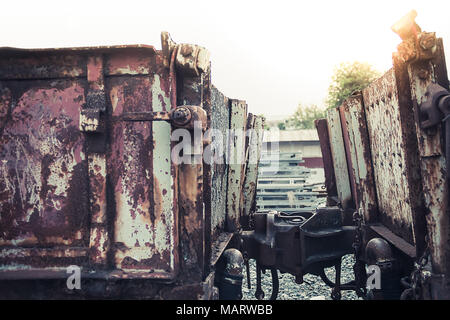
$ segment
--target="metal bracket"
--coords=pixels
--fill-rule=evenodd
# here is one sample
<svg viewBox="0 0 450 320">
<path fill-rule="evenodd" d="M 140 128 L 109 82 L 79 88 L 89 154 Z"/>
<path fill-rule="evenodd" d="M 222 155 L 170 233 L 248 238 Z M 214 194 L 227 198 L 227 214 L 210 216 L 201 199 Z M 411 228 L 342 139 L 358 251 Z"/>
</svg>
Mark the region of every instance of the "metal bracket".
<svg viewBox="0 0 450 320">
<path fill-rule="evenodd" d="M 86 95 L 86 101 L 81 110 L 80 109 L 79 130 L 85 132 L 104 132 L 100 119 L 100 113 L 106 111 L 106 98 L 104 90 L 104 76 L 103 59 L 101 55 L 97 56 L 92 56 L 88 58 L 87 67 L 87 71 L 88 91 Z"/>
<path fill-rule="evenodd" d="M 391 27 L 392 31 L 399 35 L 403 41 L 398 45 L 398 56 L 405 62 L 409 62 L 429 60 L 434 58 L 437 50 L 437 40 L 435 32 L 422 32 L 421 28 L 416 24 L 415 19 L 417 15 L 417 11 L 412 10 Z"/>
<path fill-rule="evenodd" d="M 134 122 L 141 121 L 171 121 L 170 117 L 169 112 L 131 112 L 123 113 L 120 118 L 120 121 L 130 121 Z"/>
<path fill-rule="evenodd" d="M 450 92 L 446 89 L 439 85 L 432 82 L 427 88 L 427 90 L 425 94 L 426 100 L 421 103 L 419 107 L 420 113 L 420 127 L 424 129 L 433 127 L 444 121 L 446 117 L 450 114 Z"/>
<path fill-rule="evenodd" d="M 206 48 L 192 44 L 176 44 L 171 38 L 169 32 L 161 32 L 161 41 L 164 65 L 167 69 L 170 64 L 170 60 L 173 50 L 177 49 L 175 60 L 177 70 L 187 76 L 198 77 L 209 68 L 210 52 Z"/>
<path fill-rule="evenodd" d="M 194 126 L 201 127 L 205 132 L 207 124 L 207 116 L 206 111 L 202 108 L 198 106 L 191 106 L 186 105 L 182 106 L 179 106 L 175 108 L 168 112 L 133 112 L 123 113 L 118 120 L 121 121 L 167 121 L 171 122 L 174 126 L 179 128 L 194 129 Z"/>
</svg>

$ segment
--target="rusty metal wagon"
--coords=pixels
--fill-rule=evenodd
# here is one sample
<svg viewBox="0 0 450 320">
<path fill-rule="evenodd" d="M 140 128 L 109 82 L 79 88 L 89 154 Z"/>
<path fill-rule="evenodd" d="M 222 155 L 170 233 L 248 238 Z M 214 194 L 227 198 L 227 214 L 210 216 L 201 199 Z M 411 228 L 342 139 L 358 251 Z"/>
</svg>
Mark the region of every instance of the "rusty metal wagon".
<svg viewBox="0 0 450 320">
<path fill-rule="evenodd" d="M 162 51 L 146 45 L 28 50 L 11 48 L 0 48 L 0 298 L 143 298 L 166 299 L 208 299 L 219 297 L 221 285 L 216 266 L 226 249 L 235 246 L 235 235 L 253 207 L 258 163 L 248 161 L 250 154 L 257 158 L 262 138 L 255 132 L 255 143 L 249 144 L 249 137 L 242 139 L 227 138 L 226 130 L 246 131 L 263 128 L 263 118 L 247 113 L 246 101 L 228 98 L 212 85 L 209 53 L 205 48 L 188 44 L 175 44 L 166 32 L 161 35 Z M 172 151 L 179 141 L 174 134 L 178 128 L 193 133 L 198 129 L 199 144 L 182 155 L 193 161 L 175 163 Z M 218 137 L 217 132 L 222 133 L 224 146 L 229 155 L 240 155 L 243 160 L 237 163 L 227 163 L 224 153 L 218 157 L 225 161 L 207 162 L 203 156 L 206 150 Z M 81 267 L 81 290 L 71 290 L 66 287 L 67 269 L 71 265 Z M 217 131 L 213 134 L 207 132 L 212 127 Z"/>
<path fill-rule="evenodd" d="M 354 218 L 359 222 L 360 243 L 355 255 L 367 265 L 376 263 L 384 274 L 385 289 L 373 290 L 372 295 L 381 298 L 428 299 L 450 299 L 450 217 L 448 213 L 448 181 L 447 166 L 450 125 L 446 118 L 444 105 L 448 107 L 449 84 L 442 39 L 436 37 L 436 33 L 422 31 L 414 20 L 417 13 L 413 10 L 391 28 L 403 39 L 393 57 L 393 67 L 361 92 L 356 92 L 338 108 L 330 110 L 326 120 L 319 120 L 317 124 L 327 170 L 328 194 L 338 202 L 344 211 L 358 211 Z"/>
<path fill-rule="evenodd" d="M 328 110 L 326 119 L 316 120 L 324 163 L 327 193 L 327 205 L 309 213 L 258 212 L 255 216 L 255 229 L 243 232 L 246 254 L 257 261 L 257 296 L 263 298 L 260 281 L 260 271 L 269 268 L 272 272 L 274 293 L 278 290 L 277 270 L 295 275 L 297 283 L 302 283 L 304 274 L 318 275 L 332 288 L 331 295 L 333 299 L 341 299 L 341 290 L 354 290 L 361 297 L 367 299 L 450 299 L 450 233 L 448 160 L 450 156 L 450 92 L 442 40 L 433 32 L 424 32 L 414 21 L 417 12 L 412 11 L 391 28 L 403 39 L 393 57 L 393 67 L 366 88 L 348 98 L 337 108 Z M 340 282 L 341 258 L 348 254 L 355 255 L 354 280 L 344 284 Z M 337 269 L 335 280 L 327 279 L 324 269 L 333 266 Z M 373 276 L 379 276 L 379 283 L 371 283 Z"/>
<path fill-rule="evenodd" d="M 244 264 L 249 266 L 249 259 L 256 259 L 256 297 L 262 300 L 261 273 L 270 269 L 273 286 L 270 299 L 276 299 L 279 287 L 278 272 L 291 273 L 300 284 L 305 274 L 315 274 L 331 287 L 332 299 L 341 299 L 341 290 L 353 290 L 364 299 L 450 299 L 450 233 L 448 160 L 450 156 L 450 92 L 442 41 L 433 33 L 422 31 L 414 20 L 416 13 L 411 12 L 392 27 L 403 40 L 393 56 L 393 68 L 360 92 L 356 92 L 337 108 L 328 110 L 327 118 L 316 120 L 325 169 L 327 204 L 313 210 L 296 212 L 256 211 L 255 195 L 262 136 L 263 119 L 248 113 L 245 101 L 227 98 L 211 84 L 211 71 L 208 51 L 200 46 L 174 43 L 166 32 L 162 34 L 162 51 L 149 46 L 133 46 L 27 50 L 0 48 L 0 298 L 81 298 L 240 299 Z M 355 256 L 354 280 L 341 284 L 341 258 L 349 253 Z M 81 267 L 82 288 L 74 291 L 65 285 L 69 266 Z M 177 152 L 181 138 L 186 131 L 195 138 Z M 370 270 L 377 270 L 381 283 L 370 287 Z M 211 161 L 211 146 L 222 145 L 225 150 Z M 326 277 L 325 268 L 336 268 L 335 281 Z M 227 130 L 244 135 L 224 134 Z M 179 157 L 190 161 L 178 162 Z"/>
</svg>

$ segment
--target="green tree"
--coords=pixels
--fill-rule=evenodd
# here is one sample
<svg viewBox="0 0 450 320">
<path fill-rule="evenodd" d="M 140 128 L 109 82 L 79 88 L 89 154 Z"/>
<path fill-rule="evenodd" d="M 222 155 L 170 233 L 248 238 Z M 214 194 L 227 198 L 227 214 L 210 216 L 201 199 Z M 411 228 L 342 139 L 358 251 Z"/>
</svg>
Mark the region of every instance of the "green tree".
<svg viewBox="0 0 450 320">
<path fill-rule="evenodd" d="M 336 68 L 332 77 L 331 85 L 329 87 L 328 94 L 328 98 L 326 103 L 328 108 L 332 108 L 340 106 L 344 100 L 356 91 L 361 90 L 369 85 L 374 80 L 380 76 L 380 73 L 367 63 L 366 63 L 356 61 L 352 63 L 342 63 Z"/>
<path fill-rule="evenodd" d="M 325 118 L 325 109 L 320 108 L 316 105 L 306 105 L 299 104 L 297 109 L 291 117 L 286 120 L 286 127 L 294 128 L 299 129 L 313 129 L 315 128 L 314 124 L 314 120 L 320 118 Z"/>
<path fill-rule="evenodd" d="M 284 122 L 279 122 L 277 125 L 277 126 L 279 130 L 286 130 L 286 123 Z"/>
</svg>

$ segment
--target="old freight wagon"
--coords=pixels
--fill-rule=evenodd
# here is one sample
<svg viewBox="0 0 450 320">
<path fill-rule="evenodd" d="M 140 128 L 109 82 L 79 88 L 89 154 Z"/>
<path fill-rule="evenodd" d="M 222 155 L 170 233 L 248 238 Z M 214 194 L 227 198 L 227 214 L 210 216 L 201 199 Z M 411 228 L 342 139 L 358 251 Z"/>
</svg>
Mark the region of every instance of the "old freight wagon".
<svg viewBox="0 0 450 320">
<path fill-rule="evenodd" d="M 414 21 L 416 14 L 413 10 L 391 28 L 403 39 L 393 57 L 393 67 L 361 92 L 356 92 L 338 108 L 329 110 L 327 118 L 317 122 L 324 159 L 328 193 L 331 202 L 336 201 L 342 209 L 350 214 L 356 211 L 354 218 L 358 222 L 357 240 L 354 244 L 357 259 L 368 265 L 378 265 L 382 270 L 381 289 L 372 291 L 372 296 L 380 298 L 423 299 L 450 299 L 450 235 L 449 194 L 450 123 L 447 119 L 450 109 L 450 92 L 442 39 L 436 37 L 435 32 L 424 32 Z"/>
<path fill-rule="evenodd" d="M 361 92 L 356 92 L 337 108 L 328 110 L 326 119 L 315 120 L 319 135 L 325 172 L 328 204 L 310 212 L 257 212 L 254 216 L 254 229 L 243 232 L 243 249 L 245 256 L 256 260 L 257 270 L 256 297 L 263 298 L 260 273 L 264 270 L 271 270 L 273 287 L 271 297 L 275 298 L 278 291 L 278 271 L 294 274 L 296 283 L 302 283 L 304 274 L 316 274 L 330 287 L 332 299 L 340 299 L 342 290 L 353 290 L 363 299 L 450 299 L 450 216 L 449 212 L 450 106 L 450 92 L 442 40 L 433 32 L 423 32 L 415 22 L 416 11 L 412 11 L 391 28 L 403 39 L 393 57 L 393 67 Z M 348 254 L 355 255 L 354 280 L 343 284 L 340 278 L 342 257 Z M 336 270 L 334 281 L 328 278 L 324 269 L 334 266 Z"/>
<path fill-rule="evenodd" d="M 227 296 L 224 287 L 241 279 L 239 274 L 235 277 L 227 268 L 235 252 L 227 249 L 239 246 L 236 236 L 254 206 L 258 162 L 248 160 L 259 158 L 262 136 L 257 129 L 263 129 L 263 119 L 248 113 L 245 101 L 227 98 L 211 84 L 211 73 L 208 50 L 196 45 L 174 43 L 167 33 L 162 33 L 162 51 L 147 45 L 29 50 L 10 48 L 0 48 L 0 298 L 145 298 L 168 299 L 209 299 Z M 76 268 L 80 268 L 81 288 L 67 286 L 67 279 Z M 222 150 L 211 156 L 206 155 L 213 145 L 222 146 Z M 230 132 L 244 132 L 244 136 L 226 134 Z M 177 149 L 184 136 L 184 148 Z M 231 298 L 239 297 L 239 291 Z"/>
</svg>

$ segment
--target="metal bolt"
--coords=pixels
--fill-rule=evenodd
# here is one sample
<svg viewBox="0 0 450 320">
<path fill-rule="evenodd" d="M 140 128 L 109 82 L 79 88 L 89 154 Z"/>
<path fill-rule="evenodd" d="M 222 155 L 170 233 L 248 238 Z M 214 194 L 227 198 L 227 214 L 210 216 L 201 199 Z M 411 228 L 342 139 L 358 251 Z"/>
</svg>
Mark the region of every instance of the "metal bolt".
<svg viewBox="0 0 450 320">
<path fill-rule="evenodd" d="M 173 112 L 172 116 L 172 120 L 177 124 L 182 125 L 189 121 L 190 119 L 191 113 L 189 109 L 185 107 L 177 107 L 175 111 Z"/>
<path fill-rule="evenodd" d="M 421 69 L 420 71 L 419 69 L 418 76 L 419 78 L 423 80 L 426 80 L 428 78 L 429 72 L 427 70 L 423 69 Z"/>
</svg>

